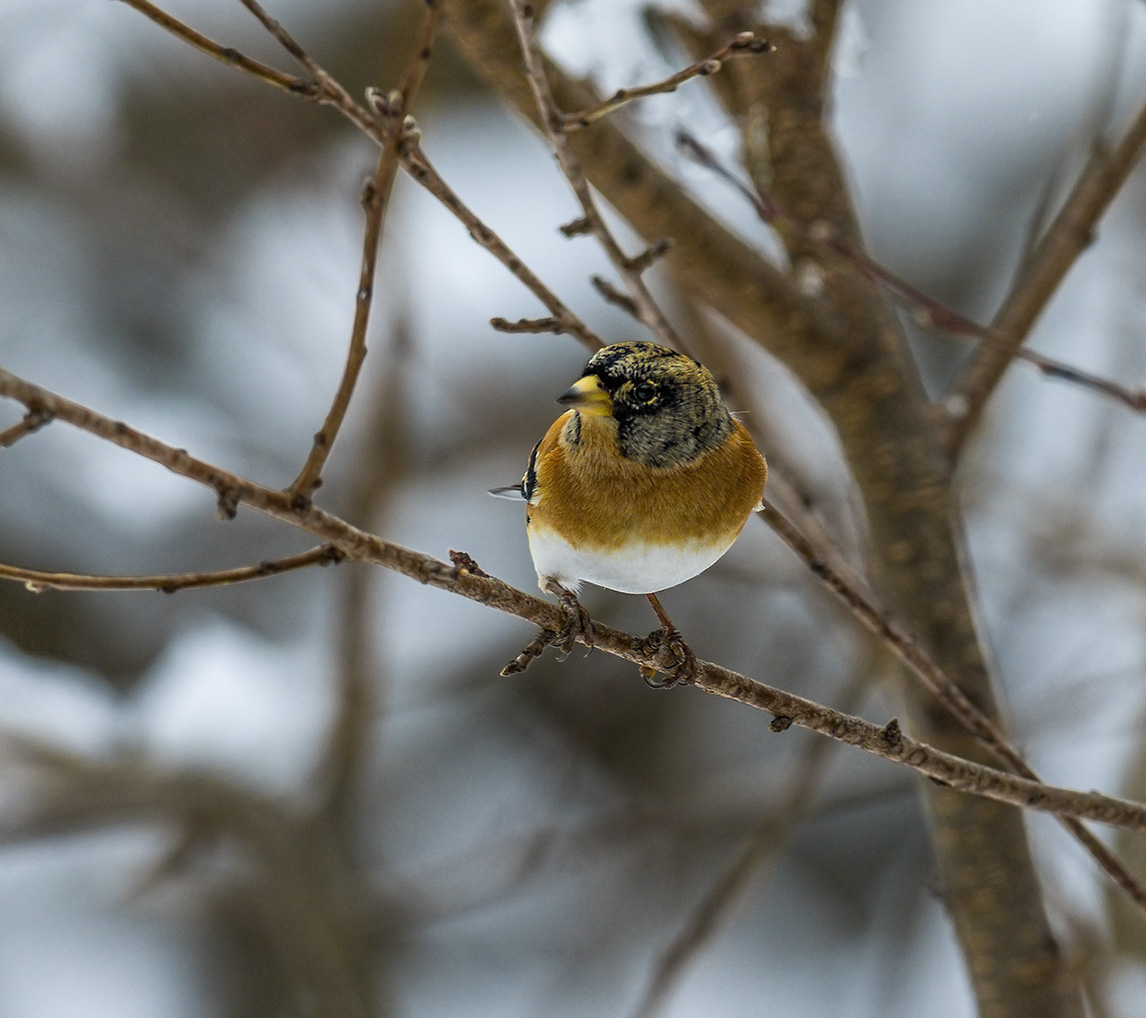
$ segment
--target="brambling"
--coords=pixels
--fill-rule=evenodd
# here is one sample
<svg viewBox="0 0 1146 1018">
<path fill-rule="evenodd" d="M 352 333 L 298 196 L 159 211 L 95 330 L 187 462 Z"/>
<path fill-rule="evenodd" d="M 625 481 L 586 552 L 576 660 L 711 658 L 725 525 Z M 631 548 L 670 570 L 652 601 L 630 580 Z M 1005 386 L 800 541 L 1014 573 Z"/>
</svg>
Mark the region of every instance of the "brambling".
<svg viewBox="0 0 1146 1018">
<path fill-rule="evenodd" d="M 712 374 L 696 360 L 650 342 L 624 342 L 605 347 L 591 356 L 582 377 L 556 401 L 572 407 L 556 420 L 531 453 L 522 483 L 492 493 L 526 500 L 527 538 L 541 589 L 559 597 L 568 621 L 557 638 L 567 655 L 578 637 L 592 647 L 592 623 L 577 597 L 582 582 L 647 596 L 662 626 L 645 643 L 649 653 L 667 642 L 680 661 L 675 679 L 690 677 L 697 659 L 663 609 L 655 594 L 700 574 L 726 553 L 753 512 L 761 509 L 768 468 L 746 429 L 728 413 Z"/>
</svg>

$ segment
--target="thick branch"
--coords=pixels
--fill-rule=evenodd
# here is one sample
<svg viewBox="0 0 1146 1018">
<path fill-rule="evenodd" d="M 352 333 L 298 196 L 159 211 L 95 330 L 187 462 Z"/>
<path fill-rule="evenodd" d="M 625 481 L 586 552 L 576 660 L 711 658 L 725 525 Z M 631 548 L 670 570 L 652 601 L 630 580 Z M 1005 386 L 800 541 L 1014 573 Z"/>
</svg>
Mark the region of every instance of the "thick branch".
<svg viewBox="0 0 1146 1018">
<path fill-rule="evenodd" d="M 728 183 L 753 207 L 761 221 L 773 227 L 781 227 L 798 237 L 803 244 L 827 254 L 841 258 L 863 276 L 882 288 L 887 295 L 922 327 L 938 330 L 942 333 L 980 339 L 987 346 L 1006 353 L 1008 359 L 1017 359 L 1029 364 L 1045 376 L 1062 380 L 1115 400 L 1135 412 L 1146 413 L 1146 387 L 1131 388 L 1019 346 L 1020 341 L 994 327 L 981 325 L 941 303 L 880 264 L 842 237 L 838 230 L 826 222 L 804 223 L 764 190 L 752 190 L 714 156 L 712 152 L 685 130 L 677 134 L 678 146 L 692 158 Z M 958 416 L 962 417 L 970 403 L 971 395 L 955 392 L 947 401 L 949 407 L 961 407 Z"/>
</svg>

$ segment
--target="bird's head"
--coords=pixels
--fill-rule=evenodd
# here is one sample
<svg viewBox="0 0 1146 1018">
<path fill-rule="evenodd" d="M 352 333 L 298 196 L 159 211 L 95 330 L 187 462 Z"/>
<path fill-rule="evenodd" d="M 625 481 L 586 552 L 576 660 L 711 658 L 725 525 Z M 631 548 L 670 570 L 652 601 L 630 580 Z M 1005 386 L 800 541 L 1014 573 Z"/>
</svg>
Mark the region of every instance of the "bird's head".
<svg viewBox="0 0 1146 1018">
<path fill-rule="evenodd" d="M 618 444 L 623 455 L 653 467 L 668 467 L 688 463 L 725 440 L 734 426 L 710 371 L 693 359 L 663 346 L 646 342 L 623 342 L 602 348 L 591 357 L 581 378 L 557 400 L 589 418 L 605 418 L 616 423 Z"/>
</svg>

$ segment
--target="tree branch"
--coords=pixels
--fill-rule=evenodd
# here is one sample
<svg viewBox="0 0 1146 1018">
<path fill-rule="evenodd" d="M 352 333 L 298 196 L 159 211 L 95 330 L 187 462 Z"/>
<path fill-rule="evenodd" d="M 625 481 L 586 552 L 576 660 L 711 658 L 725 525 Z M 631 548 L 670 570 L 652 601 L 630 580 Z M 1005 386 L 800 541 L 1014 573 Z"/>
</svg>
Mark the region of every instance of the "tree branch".
<svg viewBox="0 0 1146 1018">
<path fill-rule="evenodd" d="M 327 543 L 303 553 L 273 560 L 265 560 L 254 565 L 218 571 L 130 576 L 116 576 L 51 572 L 0 564 L 0 578 L 22 582 L 30 592 L 39 593 L 45 590 L 106 590 L 110 591 L 151 590 L 170 594 L 182 590 L 231 585 L 270 577 L 312 566 L 340 562 L 344 556 L 334 545 Z"/>
<path fill-rule="evenodd" d="M 1071 268 L 1093 240 L 1096 225 L 1119 192 L 1146 147 L 1146 107 L 1144 103 L 1123 136 L 1113 148 L 1098 143 L 1068 199 L 1026 261 L 1016 283 L 993 321 L 993 331 L 1006 338 L 1005 343 L 985 345 L 956 381 L 951 392 L 964 412 L 953 420 L 947 436 L 947 449 L 952 460 L 956 460 L 965 442 L 978 423 L 990 397 L 1012 360 L 1023 355 L 1023 341 Z M 1146 392 L 1139 395 L 1146 405 Z"/>
<path fill-rule="evenodd" d="M 276 88 L 314 100 L 318 99 L 319 88 L 316 83 L 281 72 L 247 56 L 235 49 L 217 43 L 146 0 L 120 0 L 127 5 L 188 44 L 211 57 L 245 72 Z"/>
<path fill-rule="evenodd" d="M 771 52 L 775 49 L 767 40 L 757 38 L 750 30 L 740 33 L 711 55 L 657 82 L 646 85 L 618 89 L 613 95 L 577 113 L 562 115 L 563 129 L 568 132 L 584 129 L 601 118 L 612 113 L 633 101 L 655 95 L 674 92 L 680 85 L 694 78 L 712 75 L 720 71 L 724 61 L 731 57 Z"/>
<path fill-rule="evenodd" d="M 361 265 L 356 297 L 355 315 L 344 372 L 331 406 L 302 469 L 290 487 L 291 494 L 298 500 L 309 500 L 322 482 L 322 471 L 346 414 L 367 352 L 366 336 L 374 293 L 377 253 L 399 163 L 403 116 L 409 111 L 427 71 L 438 21 L 438 7 L 430 2 L 427 7 L 413 54 L 399 89 L 389 94 L 387 107 L 393 113 L 386 118 L 375 173 L 363 190 L 362 203 L 366 214 Z"/>
<path fill-rule="evenodd" d="M 451 592 L 553 631 L 559 630 L 565 617 L 559 607 L 474 570 L 470 558 L 455 566 L 372 535 L 315 506 L 297 507 L 286 492 L 273 490 L 208 463 L 0 368 L 0 397 L 42 406 L 60 420 L 159 464 L 174 473 L 213 489 L 229 507 L 242 504 L 296 527 L 337 547 L 346 559 L 383 566 L 430 586 Z M 710 662 L 701 661 L 694 685 L 699 689 L 773 714 L 772 730 L 780 732 L 795 724 L 909 767 L 947 787 L 1015 806 L 1146 832 L 1146 805 L 1096 793 L 1060 788 L 975 763 L 906 736 L 894 718 L 882 727 L 791 694 Z M 644 639 L 595 621 L 593 635 L 594 647 L 643 667 L 669 672 L 678 661 L 667 645 L 650 655 Z"/>
<path fill-rule="evenodd" d="M 635 317 L 663 343 L 678 350 L 684 349 L 680 339 L 654 300 L 633 260 L 623 252 L 604 220 L 576 155 L 566 135 L 566 119 L 558 109 L 546 76 L 545 64 L 535 38 L 533 26 L 533 6 L 526 0 L 508 0 L 524 60 L 525 70 L 539 113 L 539 122 L 582 209 L 584 220 L 624 282 L 631 295 Z"/>
<path fill-rule="evenodd" d="M 421 148 L 416 126 L 408 116 L 404 122 L 405 132 L 400 151 L 403 166 L 414 180 L 424 187 L 465 225 L 471 238 L 495 257 L 540 300 L 558 323 L 556 331 L 573 335 L 593 352 L 605 345 L 604 341 L 551 291 L 500 238 L 496 232 L 482 221 L 461 199 L 438 173 Z M 503 323 L 505 319 L 495 318 L 492 322 Z"/>
<path fill-rule="evenodd" d="M 1069 382 L 1117 401 L 1137 413 L 1146 413 L 1146 387 L 1131 388 L 1023 348 L 1015 338 L 992 326 L 983 326 L 949 308 L 881 265 L 844 239 L 834 227 L 824 222 L 804 223 L 766 192 L 751 189 L 731 172 L 704 146 L 685 130 L 677 134 L 678 146 L 693 159 L 728 183 L 751 204 L 761 220 L 771 226 L 782 225 L 809 245 L 842 258 L 861 274 L 880 287 L 922 327 L 940 330 L 944 333 L 973 337 L 984 341 L 984 350 L 1006 351 L 1006 361 L 1018 359 L 1028 363 L 1045 376 Z M 973 396 L 960 392 L 957 386 L 945 401 L 954 419 L 964 419 Z"/>
</svg>

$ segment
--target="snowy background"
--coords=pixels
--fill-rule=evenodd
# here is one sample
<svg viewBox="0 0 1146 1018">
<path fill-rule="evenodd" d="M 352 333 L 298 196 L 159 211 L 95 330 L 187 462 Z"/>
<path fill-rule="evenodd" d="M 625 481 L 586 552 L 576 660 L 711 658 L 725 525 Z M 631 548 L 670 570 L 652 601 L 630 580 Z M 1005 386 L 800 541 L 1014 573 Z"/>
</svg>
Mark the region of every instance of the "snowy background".
<svg viewBox="0 0 1146 1018">
<path fill-rule="evenodd" d="M 336 387 L 352 320 L 361 241 L 358 192 L 375 156 L 341 121 L 194 53 L 123 4 L 94 0 L 0 0 L 0 361 L 7 369 L 273 488 L 290 484 Z M 415 1015 L 620 1015 L 636 1007 L 657 957 L 751 831 L 800 776 L 815 736 L 769 737 L 752 711 L 691 692 L 656 696 L 606 654 L 543 661 L 512 681 L 496 675 L 530 635 L 522 623 L 379 570 L 366 579 L 372 706 L 369 761 L 355 801 L 353 852 L 378 953 L 384 1012 Z M 276 1013 L 259 993 L 234 873 L 252 862 L 233 846 L 184 847 L 169 814 L 122 798 L 132 766 L 178 788 L 193 778 L 237 789 L 253 811 L 288 820 L 312 800 L 344 662 L 343 600 L 351 567 L 341 565 L 222 590 L 99 594 L 0 590 L 0 1013 L 7 1018 L 144 1018 Z M 857 0 L 847 6 L 837 62 L 834 120 L 872 255 L 939 298 L 986 320 L 1005 291 L 1041 200 L 1062 197 L 1096 138 L 1124 125 L 1146 90 L 1146 8 L 1129 0 Z M 995 653 L 1014 738 L 1049 782 L 1143 796 L 1146 781 L 1142 715 L 1146 635 L 1146 419 L 1017 366 L 1000 389 L 961 474 L 984 630 Z M 427 194 L 400 178 L 386 230 L 367 372 L 318 501 L 346 513 L 380 442 L 392 472 L 366 528 L 439 557 L 462 547 L 492 574 L 533 589 L 520 511 L 485 489 L 514 482 L 586 355 L 569 337 L 498 335 L 487 320 L 538 316 L 536 302 Z M 973 1004 L 939 901 L 914 782 L 899 769 L 835 747 L 815 792 L 670 1002 L 666 1015 L 970 1016 Z M 0 452 L 0 561 L 41 569 L 134 574 L 228 568 L 305 549 L 304 537 L 248 511 L 218 523 L 211 493 L 59 424 Z M 751 527 L 724 561 L 664 600 L 697 652 L 782 687 L 883 720 L 896 710 L 895 696 L 865 682 L 871 650 L 765 529 Z M 418 111 L 426 152 L 463 198 L 581 315 L 609 339 L 635 338 L 635 327 L 597 298 L 587 278 L 607 268 L 591 242 L 560 237 L 576 206 L 540 142 L 478 87 L 443 45 Z M 1134 385 L 1146 379 L 1145 179 L 1133 177 L 1036 332 L 1035 349 Z M 1113 1015 L 1135 1015 L 1146 985 L 1142 931 L 1118 926 L 1094 868 L 1052 823 L 1030 824 L 1055 926 Z M 270 9 L 351 92 L 395 81 L 419 4 L 280 0 Z M 642 34 L 643 5 L 629 0 L 569 0 L 552 11 L 543 38 L 565 64 L 610 88 L 652 80 L 676 68 Z M 745 346 L 743 359 L 772 388 L 776 457 L 846 519 L 844 471 L 823 422 L 781 374 Z M 643 140 L 675 166 L 668 138 L 678 122 L 727 153 L 736 139 L 699 83 L 641 105 Z M 185 0 L 168 8 L 208 34 L 293 71 L 237 2 Z M 760 244 L 768 238 L 731 196 L 689 166 L 676 166 L 690 186 Z M 644 600 L 593 590 L 591 612 L 635 632 L 654 628 Z M 917 336 L 929 383 L 940 391 L 966 348 L 960 341 Z M 383 392 L 399 425 L 382 437 L 371 428 Z M 20 418 L 12 404 L 0 408 L 0 429 Z"/>
</svg>

